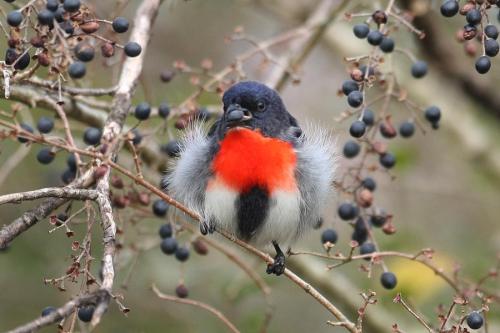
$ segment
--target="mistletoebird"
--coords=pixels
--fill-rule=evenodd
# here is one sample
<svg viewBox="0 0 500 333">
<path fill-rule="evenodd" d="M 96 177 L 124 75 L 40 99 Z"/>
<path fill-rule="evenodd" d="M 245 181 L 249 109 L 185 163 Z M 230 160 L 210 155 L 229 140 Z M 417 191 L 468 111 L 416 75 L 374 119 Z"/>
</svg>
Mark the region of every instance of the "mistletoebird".
<svg viewBox="0 0 500 333">
<path fill-rule="evenodd" d="M 289 246 L 309 229 L 318 225 L 326 199 L 331 190 L 335 169 L 335 145 L 331 137 L 324 131 L 314 128 L 309 131 L 300 129 L 297 121 L 287 110 L 278 93 L 265 85 L 254 81 L 243 81 L 232 86 L 223 95 L 223 114 L 207 132 L 199 125 L 188 130 L 181 143 L 180 157 L 164 179 L 165 188 L 173 197 L 199 213 L 203 218 L 200 228 L 203 234 L 219 229 L 229 232 L 241 239 L 257 246 L 273 245 L 276 251 L 275 263 L 267 265 L 267 273 L 281 275 L 285 268 L 285 256 L 279 246 Z"/>
</svg>

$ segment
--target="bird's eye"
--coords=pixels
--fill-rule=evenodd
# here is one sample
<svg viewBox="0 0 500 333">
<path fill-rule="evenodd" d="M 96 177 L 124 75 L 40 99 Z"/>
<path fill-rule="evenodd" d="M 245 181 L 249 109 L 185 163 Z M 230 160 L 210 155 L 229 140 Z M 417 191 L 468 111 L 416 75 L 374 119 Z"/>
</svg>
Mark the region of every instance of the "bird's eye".
<svg viewBox="0 0 500 333">
<path fill-rule="evenodd" d="M 257 105 L 259 111 L 263 111 L 266 107 L 266 106 L 265 102 L 261 101 L 259 101 Z"/>
</svg>

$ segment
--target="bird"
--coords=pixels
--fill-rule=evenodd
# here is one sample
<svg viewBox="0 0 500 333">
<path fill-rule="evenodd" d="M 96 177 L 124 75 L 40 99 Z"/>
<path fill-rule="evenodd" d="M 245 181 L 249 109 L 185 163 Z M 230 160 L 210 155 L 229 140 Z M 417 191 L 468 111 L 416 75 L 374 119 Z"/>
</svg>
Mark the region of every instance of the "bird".
<svg viewBox="0 0 500 333">
<path fill-rule="evenodd" d="M 266 270 L 268 274 L 282 275 L 285 269 L 285 254 L 281 248 L 292 244 L 308 231 L 319 224 L 327 199 L 332 191 L 336 165 L 336 145 L 330 134 L 316 126 L 304 132 L 298 122 L 287 110 L 278 92 L 257 81 L 241 81 L 228 88 L 222 96 L 223 113 L 208 130 L 199 124 L 191 127 L 180 141 L 180 155 L 162 181 L 166 192 L 201 216 L 200 231 L 205 235 L 221 229 L 248 243 L 262 247 L 274 247 L 276 254 L 273 264 L 268 264 Z"/>
</svg>

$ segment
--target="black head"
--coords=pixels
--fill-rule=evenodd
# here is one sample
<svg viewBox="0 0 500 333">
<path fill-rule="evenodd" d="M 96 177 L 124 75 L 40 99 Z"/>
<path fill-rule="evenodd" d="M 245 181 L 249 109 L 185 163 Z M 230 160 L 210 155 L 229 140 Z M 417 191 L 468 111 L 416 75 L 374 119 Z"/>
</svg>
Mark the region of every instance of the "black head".
<svg viewBox="0 0 500 333">
<path fill-rule="evenodd" d="M 230 129 L 236 127 L 245 127 L 260 130 L 263 135 L 271 137 L 278 137 L 287 131 L 292 126 L 297 126 L 296 120 L 288 113 L 280 97 L 276 91 L 263 84 L 253 81 L 243 81 L 234 85 L 225 92 L 223 96 L 223 105 L 224 113 L 218 125 L 218 131 L 221 138 Z"/>
</svg>

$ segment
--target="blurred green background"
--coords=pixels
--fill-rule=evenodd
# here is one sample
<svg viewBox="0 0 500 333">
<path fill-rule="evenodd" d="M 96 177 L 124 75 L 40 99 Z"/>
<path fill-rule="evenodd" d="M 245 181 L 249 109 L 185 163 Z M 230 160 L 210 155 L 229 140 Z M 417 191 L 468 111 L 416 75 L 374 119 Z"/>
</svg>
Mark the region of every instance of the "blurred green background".
<svg viewBox="0 0 500 333">
<path fill-rule="evenodd" d="M 390 142 L 390 148 L 397 153 L 399 163 L 394 172 L 395 180 L 383 174 L 377 174 L 376 204 L 393 213 L 398 233 L 390 237 L 377 230 L 377 239 L 382 249 L 413 253 L 425 247 L 436 249 L 435 261 L 449 273 L 457 262 L 462 268 L 460 274 L 474 280 L 483 276 L 493 267 L 500 247 L 499 209 L 500 195 L 500 178 L 498 137 L 500 122 L 440 73 L 439 64 L 431 63 L 431 71 L 425 79 L 417 81 L 410 78 L 408 60 L 396 53 L 395 60 L 401 82 L 407 86 L 411 97 L 421 105 L 438 104 L 443 111 L 442 129 L 420 133 L 410 140 L 398 138 Z M 151 283 L 156 283 L 163 292 L 172 294 L 182 276 L 192 298 L 211 304 L 229 317 L 242 332 L 257 332 L 264 317 L 265 303 L 260 292 L 246 275 L 222 255 L 212 250 L 206 258 L 195 254 L 182 266 L 174 258 L 165 256 L 156 246 L 140 255 L 126 289 L 120 288 L 133 261 L 133 252 L 127 249 L 120 253 L 115 293 L 124 295 L 124 304 L 132 310 L 126 317 L 112 304 L 97 332 L 221 332 L 226 330 L 218 320 L 200 309 L 159 300 L 150 290 Z M 174 60 L 181 59 L 196 67 L 205 58 L 213 58 L 215 70 L 224 67 L 249 46 L 243 42 L 225 43 L 223 38 L 239 25 L 244 26 L 247 33 L 263 40 L 298 25 L 315 1 L 191 1 L 165 1 L 156 23 L 140 86 L 135 97 L 135 103 L 146 99 L 155 106 L 165 99 L 175 106 L 193 91 L 188 76 L 178 76 L 169 84 L 160 83 L 158 72 L 172 67 Z M 71 242 L 62 231 L 49 234 L 49 221 L 43 221 L 17 239 L 7 251 L 0 253 L 0 332 L 35 318 L 45 306 L 64 304 L 78 285 L 67 284 L 68 291 L 62 292 L 43 283 L 44 278 L 62 276 L 70 260 Z M 289 110 L 302 123 L 316 123 L 331 129 L 340 143 L 345 142 L 349 120 L 340 124 L 333 121 L 348 104 L 337 92 L 347 75 L 343 57 L 361 54 L 369 47 L 352 37 L 351 23 L 338 19 L 301 68 L 301 84 L 285 87 L 282 96 Z M 371 280 L 359 268 L 359 263 L 351 263 L 331 271 L 321 270 L 320 280 L 336 282 L 339 277 L 348 279 L 352 288 L 351 300 L 361 304 L 360 291 L 375 290 L 380 303 L 374 306 L 390 316 L 386 323 L 387 333 L 396 321 L 405 332 L 423 332 L 412 317 L 392 300 L 398 291 L 436 324 L 436 308 L 441 303 L 448 307 L 454 292 L 422 266 L 406 261 L 387 259 L 387 264 L 398 276 L 400 282 L 396 290 L 386 291 L 379 284 L 380 267 L 376 267 Z M 329 327 L 325 322 L 332 319 L 328 312 L 287 279 L 265 276 L 263 264 L 221 239 L 224 244 L 241 255 L 272 287 L 272 298 L 275 308 L 269 332 L 342 332 L 340 328 Z M 36 146 L 0 187 L 0 194 L 61 185 L 60 176 L 65 166 L 65 154 L 59 154 L 53 164 L 44 167 L 36 162 Z M 124 243 L 148 244 L 156 240 L 160 219 L 144 219 L 126 235 Z M 339 198 L 333 198 L 325 215 L 325 226 L 334 226 L 340 233 L 338 250 L 347 251 L 351 229 L 336 218 L 335 209 Z M 85 85 L 106 86 L 114 79 L 114 69 L 102 71 L 102 58 L 91 65 Z M 9 223 L 34 204 L 0 206 L 1 225 Z M 320 231 L 313 231 L 294 248 L 321 252 Z M 18 149 L 18 145 L 6 140 L 0 142 L 0 166 Z M 113 1 L 88 1 L 97 11 L 99 17 L 109 19 Z M 260 69 L 258 56 L 247 68 L 250 79 L 264 79 L 267 72 Z M 397 44 L 420 53 L 409 33 L 399 31 Z M 500 84 L 500 64 L 496 61 L 490 74 L 484 78 L 493 88 Z M 489 316 L 491 320 L 490 333 L 500 330 L 498 305 L 493 303 Z M 407 118 L 408 114 L 395 103 L 390 106 L 396 122 Z M 458 21 L 442 21 L 442 27 L 453 40 L 453 30 L 462 24 Z M 97 264 L 101 249 L 99 228 L 95 230 L 93 252 Z M 131 1 L 122 15 L 132 19 L 139 1 Z M 74 227 L 77 241 L 84 236 L 84 224 Z M 301 257 L 317 268 L 325 266 L 325 262 Z M 202 102 L 216 104 L 217 96 L 205 96 Z M 80 138 L 83 125 L 75 123 L 75 137 Z M 486 284 L 491 289 L 500 291 L 498 280 Z M 473 61 L 463 57 L 463 65 L 471 68 L 472 75 Z M 344 304 L 346 300 L 329 296 L 334 304 Z M 33 109 L 33 119 L 47 112 Z M 0 106 L 8 109 L 9 103 L 2 99 Z M 341 158 L 341 169 L 350 164 Z M 287 47 L 278 47 L 275 52 L 285 52 Z M 41 331 L 50 332 L 57 330 L 53 327 Z M 458 58 L 462 49 L 456 45 Z"/>
</svg>

